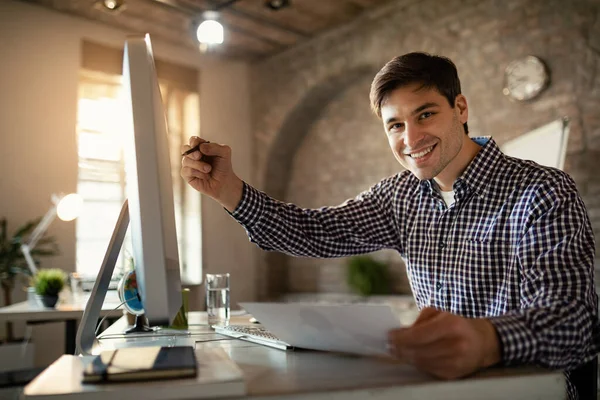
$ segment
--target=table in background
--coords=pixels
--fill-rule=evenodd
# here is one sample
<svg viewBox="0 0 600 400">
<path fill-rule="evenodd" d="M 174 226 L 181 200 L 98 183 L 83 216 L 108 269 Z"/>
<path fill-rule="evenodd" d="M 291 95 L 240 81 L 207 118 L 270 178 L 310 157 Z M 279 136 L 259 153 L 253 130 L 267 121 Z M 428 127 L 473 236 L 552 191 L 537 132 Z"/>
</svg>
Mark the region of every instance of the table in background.
<svg viewBox="0 0 600 400">
<path fill-rule="evenodd" d="M 27 301 L 17 303 L 0 308 L 0 323 L 7 322 L 24 321 L 28 324 L 65 321 L 65 354 L 74 354 L 76 341 L 77 323 L 82 317 L 89 294 L 85 294 L 79 299 L 74 301 L 72 297 L 67 297 L 63 300 L 54 308 L 47 308 L 40 304 L 35 305 L 31 304 Z M 104 302 L 100 315 L 118 318 L 122 316 L 122 310 L 116 308 L 120 303 L 116 291 L 109 291 Z"/>
</svg>

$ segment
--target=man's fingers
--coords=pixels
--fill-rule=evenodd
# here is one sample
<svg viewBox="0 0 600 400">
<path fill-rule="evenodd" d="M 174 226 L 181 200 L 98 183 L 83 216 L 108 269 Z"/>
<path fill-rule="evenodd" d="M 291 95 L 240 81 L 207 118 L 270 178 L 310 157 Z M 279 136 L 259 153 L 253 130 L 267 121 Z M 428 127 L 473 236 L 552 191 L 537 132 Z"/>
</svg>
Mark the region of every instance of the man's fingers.
<svg viewBox="0 0 600 400">
<path fill-rule="evenodd" d="M 206 180 L 210 178 L 209 174 L 205 173 L 201 171 L 195 170 L 193 170 L 192 174 L 194 177 Z"/>
<path fill-rule="evenodd" d="M 196 178 L 205 179 L 205 180 L 209 179 L 210 175 L 207 173 L 205 173 L 196 169 L 188 167 L 183 167 L 181 173 L 182 177 L 189 183 L 192 179 Z"/>
<path fill-rule="evenodd" d="M 428 320 L 440 314 L 442 312 L 441 311 L 435 308 L 431 307 L 426 307 L 421 310 L 421 311 L 416 319 L 413 324 L 417 324 Z"/>
<path fill-rule="evenodd" d="M 210 156 L 214 156 L 224 158 L 231 158 L 231 149 L 229 146 L 216 143 L 207 143 L 205 142 L 201 144 L 200 149 L 201 153 Z"/>
<path fill-rule="evenodd" d="M 208 141 L 204 139 L 200 138 L 196 136 L 192 136 L 189 140 L 189 145 L 182 145 L 180 150 L 183 157 L 190 158 L 196 160 L 201 159 L 202 155 L 199 150 L 199 145 L 203 143 L 208 143 Z"/>
<path fill-rule="evenodd" d="M 188 157 L 184 157 L 182 160 L 182 166 L 207 173 L 212 169 L 211 165 L 205 162 L 199 161 L 193 159 Z"/>
<path fill-rule="evenodd" d="M 388 338 L 389 342 L 404 346 L 419 346 L 432 343 L 443 338 L 451 333 L 444 324 L 444 314 L 437 314 L 439 315 L 432 316 L 418 324 L 416 323 L 409 327 L 392 330 L 388 333 Z"/>
<path fill-rule="evenodd" d="M 189 146 L 190 148 L 195 146 L 206 140 L 204 140 L 197 136 L 191 136 L 189 139 Z"/>
<path fill-rule="evenodd" d="M 400 328 L 396 330 L 391 331 L 389 339 L 392 340 L 401 340 L 399 339 L 408 340 L 412 342 L 411 337 L 416 336 L 414 333 L 414 328 L 416 325 L 424 323 L 424 322 L 433 320 L 435 317 L 440 316 L 443 312 L 431 307 L 427 307 L 422 309 L 418 317 L 414 322 L 412 326 L 407 328 Z"/>
<path fill-rule="evenodd" d="M 443 338 L 434 342 L 420 345 L 409 344 L 401 342 L 397 342 L 390 346 L 390 352 L 392 356 L 415 365 L 418 361 L 424 362 L 430 360 L 432 361 L 441 358 L 448 357 L 457 353 L 458 347 L 456 344 L 457 339 L 453 338 Z"/>
</svg>

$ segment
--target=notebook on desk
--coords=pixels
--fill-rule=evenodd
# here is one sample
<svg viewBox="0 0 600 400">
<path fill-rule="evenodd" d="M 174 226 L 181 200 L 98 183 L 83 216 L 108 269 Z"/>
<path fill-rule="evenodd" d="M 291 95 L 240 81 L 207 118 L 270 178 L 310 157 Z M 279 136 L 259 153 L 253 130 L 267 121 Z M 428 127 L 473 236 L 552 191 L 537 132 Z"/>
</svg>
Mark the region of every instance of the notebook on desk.
<svg viewBox="0 0 600 400">
<path fill-rule="evenodd" d="M 83 382 L 87 383 L 136 381 L 162 379 L 187 378 L 195 377 L 197 373 L 197 366 L 194 348 L 190 346 L 181 346 L 167 347 L 154 346 L 150 347 L 139 347 L 123 348 L 104 351 L 93 359 L 83 372 Z"/>
</svg>

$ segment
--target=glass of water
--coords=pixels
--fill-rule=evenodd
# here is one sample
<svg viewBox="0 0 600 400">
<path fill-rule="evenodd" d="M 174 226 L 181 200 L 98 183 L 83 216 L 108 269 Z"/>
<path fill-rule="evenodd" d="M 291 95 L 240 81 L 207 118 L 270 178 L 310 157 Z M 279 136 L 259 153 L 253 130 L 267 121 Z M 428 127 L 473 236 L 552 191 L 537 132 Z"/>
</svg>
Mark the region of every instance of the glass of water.
<svg viewBox="0 0 600 400">
<path fill-rule="evenodd" d="M 223 274 L 206 274 L 205 284 L 206 288 L 206 305 L 208 320 L 208 324 L 211 326 L 216 324 L 221 325 L 228 325 L 230 317 L 230 273 L 225 273 Z"/>
</svg>

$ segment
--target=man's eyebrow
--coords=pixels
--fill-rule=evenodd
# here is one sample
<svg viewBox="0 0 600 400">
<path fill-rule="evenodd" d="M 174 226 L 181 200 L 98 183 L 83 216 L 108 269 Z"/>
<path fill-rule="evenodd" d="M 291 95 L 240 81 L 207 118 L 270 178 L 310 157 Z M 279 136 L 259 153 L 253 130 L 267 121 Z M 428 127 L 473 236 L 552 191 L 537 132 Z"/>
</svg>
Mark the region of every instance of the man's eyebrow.
<svg viewBox="0 0 600 400">
<path fill-rule="evenodd" d="M 439 107 L 439 104 L 434 102 L 428 102 L 418 107 L 410 113 L 412 114 L 410 115 L 414 115 L 419 113 L 429 108 L 435 107 Z M 387 125 L 398 120 L 396 117 L 389 117 L 385 122 L 386 126 Z"/>
<path fill-rule="evenodd" d="M 398 120 L 396 117 L 392 117 L 388 118 L 385 122 L 385 125 L 389 125 L 392 122 L 394 122 Z"/>
<path fill-rule="evenodd" d="M 413 111 L 412 110 L 411 115 L 414 115 L 419 113 L 426 109 L 439 106 L 437 103 L 433 102 L 429 102 L 420 106 Z"/>
</svg>

